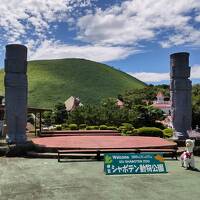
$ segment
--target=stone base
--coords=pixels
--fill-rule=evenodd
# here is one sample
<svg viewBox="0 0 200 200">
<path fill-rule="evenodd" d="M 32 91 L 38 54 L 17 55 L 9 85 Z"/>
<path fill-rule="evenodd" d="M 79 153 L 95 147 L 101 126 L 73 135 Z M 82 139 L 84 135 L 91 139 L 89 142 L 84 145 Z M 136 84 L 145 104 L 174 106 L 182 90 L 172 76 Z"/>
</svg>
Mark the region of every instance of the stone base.
<svg viewBox="0 0 200 200">
<path fill-rule="evenodd" d="M 17 144 L 8 145 L 5 152 L 4 156 L 11 157 L 17 157 L 26 156 L 26 153 L 29 151 L 31 151 L 35 149 L 34 144 L 30 141 L 27 142 L 23 144 L 19 144 L 15 145 Z"/>
<path fill-rule="evenodd" d="M 174 132 L 172 139 L 175 140 L 185 140 L 189 138 L 188 134 L 184 134 L 180 132 Z"/>
</svg>

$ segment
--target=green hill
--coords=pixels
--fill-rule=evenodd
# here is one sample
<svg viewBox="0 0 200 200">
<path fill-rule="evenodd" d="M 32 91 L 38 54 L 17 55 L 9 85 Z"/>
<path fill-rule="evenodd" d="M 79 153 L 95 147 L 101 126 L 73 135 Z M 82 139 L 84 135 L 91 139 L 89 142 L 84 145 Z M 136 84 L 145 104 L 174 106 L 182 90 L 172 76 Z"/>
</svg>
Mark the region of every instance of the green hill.
<svg viewBox="0 0 200 200">
<path fill-rule="evenodd" d="M 82 103 L 98 103 L 102 99 L 108 97 L 115 97 L 126 90 L 143 87 L 145 84 L 133 77 L 125 73 L 115 69 L 107 65 L 87 60 L 81 59 L 60 59 L 56 60 L 30 61 L 28 64 L 29 94 L 29 105 L 38 107 L 51 108 L 58 102 L 63 102 L 71 96 L 76 96 L 80 97 Z M 2 69 L 0 72 L 0 94 L 4 94 L 3 78 L 4 74 Z"/>
</svg>

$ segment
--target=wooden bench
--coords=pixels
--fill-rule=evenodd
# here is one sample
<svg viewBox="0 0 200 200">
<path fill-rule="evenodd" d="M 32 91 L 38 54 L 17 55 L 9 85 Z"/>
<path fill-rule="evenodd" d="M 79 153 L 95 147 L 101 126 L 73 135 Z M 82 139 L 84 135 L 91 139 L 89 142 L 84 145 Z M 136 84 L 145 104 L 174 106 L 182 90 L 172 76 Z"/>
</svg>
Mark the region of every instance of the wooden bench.
<svg viewBox="0 0 200 200">
<path fill-rule="evenodd" d="M 99 152 L 97 149 L 82 149 L 80 150 L 59 150 L 57 151 L 58 155 L 58 162 L 60 162 L 61 158 L 61 157 L 71 154 L 86 154 L 88 155 L 95 154 L 98 159 L 99 155 L 100 157 Z"/>
<path fill-rule="evenodd" d="M 138 153 L 159 153 L 166 154 L 170 154 L 172 158 L 176 158 L 174 159 L 178 160 L 177 155 L 178 157 L 177 152 L 177 150 L 179 149 L 175 148 L 173 149 L 138 149 Z"/>
<path fill-rule="evenodd" d="M 59 150 L 59 148 L 57 152 L 58 154 L 57 159 L 58 157 L 58 162 L 60 162 L 61 158 L 71 154 L 76 154 L 96 155 L 97 160 L 101 161 L 101 155 L 107 153 L 161 153 L 167 155 L 165 154 L 170 154 L 173 159 L 174 157 L 177 161 L 177 148 L 174 148 L 170 149 L 84 149 L 66 150 Z"/>
</svg>

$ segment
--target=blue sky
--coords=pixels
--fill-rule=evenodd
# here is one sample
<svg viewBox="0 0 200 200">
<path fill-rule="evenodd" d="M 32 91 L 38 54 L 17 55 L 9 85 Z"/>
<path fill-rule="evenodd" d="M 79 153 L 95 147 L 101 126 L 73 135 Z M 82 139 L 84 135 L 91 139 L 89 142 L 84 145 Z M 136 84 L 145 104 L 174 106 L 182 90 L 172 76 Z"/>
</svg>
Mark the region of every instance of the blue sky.
<svg viewBox="0 0 200 200">
<path fill-rule="evenodd" d="M 4 53 L 4 45 L 12 43 L 19 43 L 28 46 L 29 52 L 29 60 L 53 59 L 62 58 L 83 58 L 105 63 L 115 67 L 132 75 L 148 83 L 156 84 L 169 82 L 169 55 L 176 52 L 185 51 L 190 53 L 191 76 L 193 83 L 200 83 L 200 0 L 178 0 L 174 1 L 170 0 L 116 0 L 21 0 L 19 5 L 19 0 L 6 1 L 8 0 L 1 0 L 0 9 L 0 66 L 3 67 Z"/>
</svg>

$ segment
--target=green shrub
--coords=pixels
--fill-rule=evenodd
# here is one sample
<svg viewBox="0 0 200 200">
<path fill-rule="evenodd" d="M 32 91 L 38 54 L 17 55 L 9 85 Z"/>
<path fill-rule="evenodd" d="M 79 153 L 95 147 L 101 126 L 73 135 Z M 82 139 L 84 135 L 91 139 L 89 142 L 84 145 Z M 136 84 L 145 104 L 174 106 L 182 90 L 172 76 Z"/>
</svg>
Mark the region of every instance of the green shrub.
<svg viewBox="0 0 200 200">
<path fill-rule="evenodd" d="M 105 125 L 100 125 L 99 128 L 101 130 L 107 130 L 109 128 Z"/>
<path fill-rule="evenodd" d="M 155 122 L 154 126 L 153 124 L 154 127 L 162 129 L 162 130 L 166 128 L 167 127 L 162 124 L 158 122 Z"/>
<path fill-rule="evenodd" d="M 56 130 L 62 130 L 62 125 L 56 125 Z"/>
<path fill-rule="evenodd" d="M 107 130 L 118 130 L 118 128 L 114 126 L 109 126 L 108 125 Z"/>
<path fill-rule="evenodd" d="M 138 135 L 140 136 L 144 136 L 159 137 L 163 137 L 163 133 L 161 129 L 154 127 L 141 127 L 143 128 L 139 128 L 138 131 Z"/>
<path fill-rule="evenodd" d="M 133 125 L 129 123 L 122 123 L 122 127 L 123 126 L 127 129 L 125 130 L 130 130 L 130 132 L 133 128 L 134 129 Z"/>
<path fill-rule="evenodd" d="M 129 136 L 137 136 L 138 134 L 137 129 L 132 129 L 134 130 L 124 130 L 122 133 L 122 135 Z"/>
<path fill-rule="evenodd" d="M 92 130 L 92 127 L 90 126 L 86 126 L 86 130 Z"/>
<path fill-rule="evenodd" d="M 121 126 L 117 128 L 119 129 L 117 130 L 120 132 L 122 132 L 127 129 L 126 128 L 125 126 Z"/>
<path fill-rule="evenodd" d="M 99 126 L 88 126 L 87 125 L 86 130 L 99 130 Z"/>
<path fill-rule="evenodd" d="M 86 129 L 86 126 L 88 125 L 84 124 L 80 124 L 79 127 L 79 129 Z"/>
<path fill-rule="evenodd" d="M 125 135 L 131 135 L 132 133 L 132 131 L 126 131 L 122 134 Z"/>
<path fill-rule="evenodd" d="M 65 124 L 62 124 L 62 129 L 66 129 L 65 130 L 68 128 L 69 128 L 67 123 L 63 123 Z"/>
<path fill-rule="evenodd" d="M 173 130 L 171 128 L 167 128 L 163 130 L 164 137 L 168 138 L 173 136 Z"/>
<path fill-rule="evenodd" d="M 119 133 L 120 132 L 124 135 L 126 135 L 129 134 L 127 135 L 131 134 L 134 129 L 133 125 L 129 123 L 123 123 L 122 126 L 121 125 L 118 129 Z"/>
<path fill-rule="evenodd" d="M 72 130 L 78 130 L 78 128 L 77 124 L 69 124 L 69 129 Z"/>
<path fill-rule="evenodd" d="M 132 136 L 136 136 L 137 134 L 137 129 L 134 129 L 133 125 L 128 123 L 123 123 L 122 125 L 124 126 L 120 126 L 117 130 L 123 135 L 129 136 L 127 135 Z"/>
<path fill-rule="evenodd" d="M 138 136 L 138 129 L 134 129 L 132 132 L 132 135 Z"/>
</svg>

